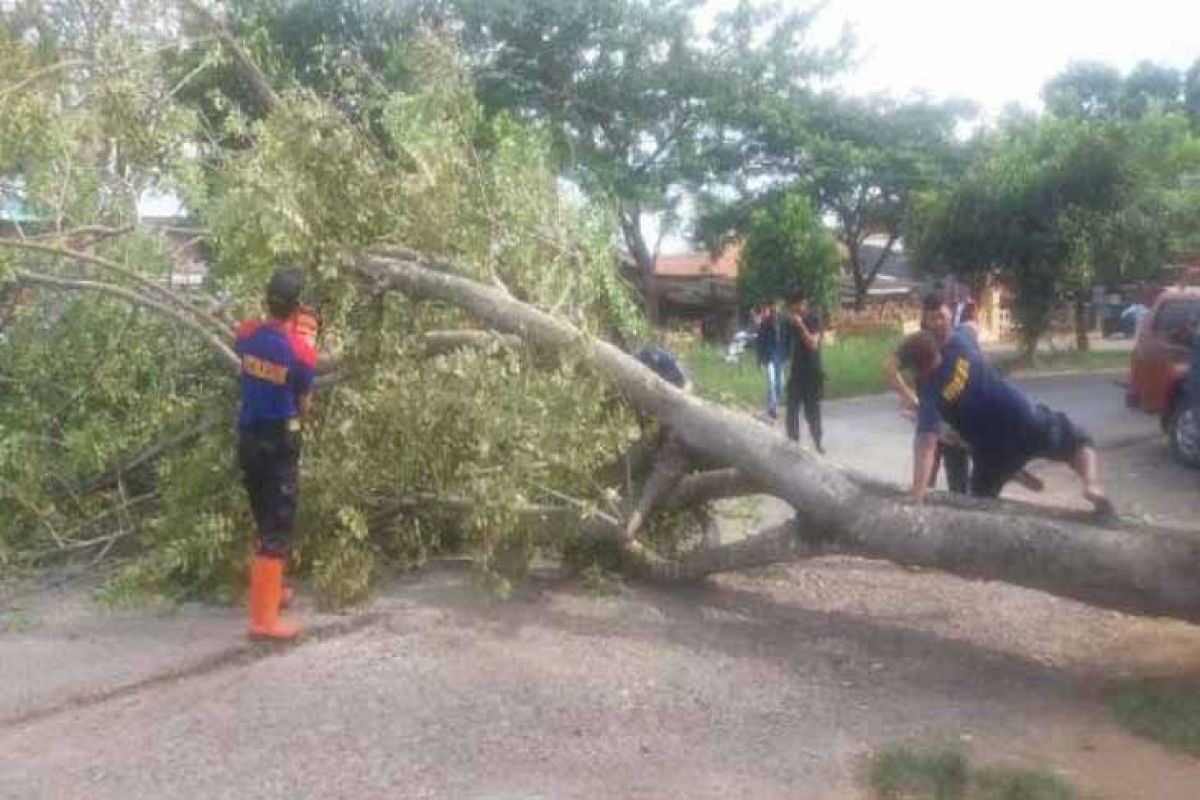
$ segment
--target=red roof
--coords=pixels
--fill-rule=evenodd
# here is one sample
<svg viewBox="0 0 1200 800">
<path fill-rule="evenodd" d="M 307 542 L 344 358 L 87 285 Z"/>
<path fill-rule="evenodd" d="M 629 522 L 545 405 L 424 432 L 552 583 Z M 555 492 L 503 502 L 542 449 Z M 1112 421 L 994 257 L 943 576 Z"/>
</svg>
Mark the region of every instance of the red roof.
<svg viewBox="0 0 1200 800">
<path fill-rule="evenodd" d="M 661 277 L 691 278 L 696 277 L 722 277 L 732 279 L 736 278 L 741 249 L 740 242 L 726 246 L 715 259 L 706 251 L 702 252 L 671 255 L 660 255 L 656 262 L 654 275 Z"/>
</svg>

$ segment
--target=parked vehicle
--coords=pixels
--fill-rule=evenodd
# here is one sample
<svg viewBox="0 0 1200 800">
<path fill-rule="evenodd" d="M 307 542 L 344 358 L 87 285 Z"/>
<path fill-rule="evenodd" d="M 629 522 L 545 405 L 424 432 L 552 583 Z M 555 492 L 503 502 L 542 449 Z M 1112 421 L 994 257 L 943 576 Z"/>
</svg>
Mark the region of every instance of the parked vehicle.
<svg viewBox="0 0 1200 800">
<path fill-rule="evenodd" d="M 1200 288 L 1168 290 L 1160 296 L 1143 325 L 1132 355 L 1130 385 L 1127 402 L 1130 407 L 1160 416 L 1162 426 L 1168 437 L 1172 454 L 1181 464 L 1200 469 L 1200 392 L 1189 386 L 1189 376 L 1193 363 L 1200 352 L 1194 345 L 1200 313 Z M 1196 366 L 1196 382 L 1200 384 L 1200 366 Z"/>
</svg>

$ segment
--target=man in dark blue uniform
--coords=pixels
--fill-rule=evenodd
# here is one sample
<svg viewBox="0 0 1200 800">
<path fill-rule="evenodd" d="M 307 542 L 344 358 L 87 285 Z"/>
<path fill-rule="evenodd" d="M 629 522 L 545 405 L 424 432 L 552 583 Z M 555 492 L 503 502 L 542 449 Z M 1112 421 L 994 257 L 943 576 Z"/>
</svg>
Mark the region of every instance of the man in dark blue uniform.
<svg viewBox="0 0 1200 800">
<path fill-rule="evenodd" d="M 310 343 L 295 329 L 294 319 L 302 307 L 300 300 L 304 285 L 304 273 L 294 269 L 276 270 L 266 289 L 267 320 L 248 320 L 239 325 L 235 350 L 241 361 L 238 458 L 259 536 L 251 569 L 249 634 L 253 638 L 288 639 L 296 634 L 298 626 L 280 618 L 279 612 L 283 597 L 283 569 L 288 555 L 297 507 L 301 420 L 311 405 L 317 355 Z"/>
<path fill-rule="evenodd" d="M 939 465 L 944 463 L 948 489 L 953 493 L 967 494 L 969 486 L 970 458 L 967 448 L 939 439 L 931 475 L 931 485 L 935 484 Z M 964 335 L 962 331 L 956 331 L 951 325 L 951 310 L 939 294 L 930 294 L 923 302 L 921 329 L 934 335 L 939 344 L 944 344 L 956 335 Z M 906 361 L 902 348 L 885 360 L 883 369 L 888 384 L 900 397 L 903 410 L 907 413 L 915 412 L 919 404 L 916 393 L 908 386 L 903 377 L 902 370 L 911 370 L 914 366 Z M 978 346 L 977 338 L 969 338 L 968 343 Z"/>
<path fill-rule="evenodd" d="M 1041 405 L 1036 406 L 985 362 L 978 350 L 956 335 L 942 345 L 932 333 L 922 332 L 906 338 L 901 350 L 903 359 L 913 365 L 918 376 L 918 435 L 914 451 L 912 498 L 919 501 L 926 493 L 933 468 L 940 423 L 944 418 L 970 447 L 974 461 L 969 488 L 973 496 L 994 497 L 1034 458 L 1043 458 L 1067 463 L 1083 480 L 1083 494 L 1100 514 L 1111 514 L 1113 510 L 1097 481 L 1097 456 L 1090 437 L 1065 415 Z"/>
</svg>

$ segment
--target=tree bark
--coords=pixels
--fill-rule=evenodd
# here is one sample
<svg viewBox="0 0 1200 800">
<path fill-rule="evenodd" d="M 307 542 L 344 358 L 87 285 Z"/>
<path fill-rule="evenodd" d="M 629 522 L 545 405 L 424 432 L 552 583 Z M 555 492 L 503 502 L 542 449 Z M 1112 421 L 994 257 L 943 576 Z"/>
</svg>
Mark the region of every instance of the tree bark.
<svg viewBox="0 0 1200 800">
<path fill-rule="evenodd" d="M 850 237 L 846 243 L 854 288 L 854 307 L 855 311 L 861 311 L 865 308 L 869 288 L 860 259 L 860 244 L 854 237 Z"/>
<path fill-rule="evenodd" d="M 439 300 L 456 305 L 500 332 L 516 334 L 544 349 L 570 349 L 614 385 L 640 413 L 655 415 L 690 452 L 712 463 L 730 465 L 761 491 L 785 499 L 797 512 L 796 536 L 789 540 L 778 531 L 765 550 L 743 542 L 664 567 L 663 573 L 697 574 L 710 568 L 731 569 L 804 555 L 843 553 L 942 570 L 967 577 L 999 580 L 1122 611 L 1200 621 L 1200 538 L 1188 533 L 1162 529 L 1098 527 L 1085 519 L 1061 515 L 1016 516 L 991 510 L 937 505 L 913 506 L 861 483 L 803 448 L 740 413 L 698 399 L 666 383 L 634 359 L 605 342 L 593 340 L 568 323 L 488 286 L 431 268 L 421 261 L 373 256 L 363 260 L 355 267 L 365 279 L 418 299 Z"/>
<path fill-rule="evenodd" d="M 659 301 L 654 272 L 656 259 L 645 240 L 641 227 L 640 212 L 636 210 L 621 213 L 620 220 L 623 235 L 630 255 L 636 265 L 639 279 L 639 288 L 642 294 L 647 318 L 652 324 L 657 324 L 660 316 Z"/>
<path fill-rule="evenodd" d="M 1090 349 L 1089 330 L 1087 315 L 1086 296 L 1085 290 L 1079 290 L 1074 297 L 1074 322 L 1076 341 L 1076 349 L 1080 352 L 1086 352 Z"/>
</svg>

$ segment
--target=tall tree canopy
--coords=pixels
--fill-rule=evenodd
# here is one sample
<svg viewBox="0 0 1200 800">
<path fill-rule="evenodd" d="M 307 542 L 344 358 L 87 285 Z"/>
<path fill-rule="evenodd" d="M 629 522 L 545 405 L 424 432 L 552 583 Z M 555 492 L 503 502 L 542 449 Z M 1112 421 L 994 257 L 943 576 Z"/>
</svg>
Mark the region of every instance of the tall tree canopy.
<svg viewBox="0 0 1200 800">
<path fill-rule="evenodd" d="M 745 227 L 755 206 L 770 200 L 782 185 L 809 194 L 818 213 L 833 220 L 835 236 L 846 250 L 856 306 L 861 307 L 882 266 L 897 247 L 910 204 L 920 191 L 948 183 L 961 169 L 968 151 L 956 137 L 956 126 L 972 111 L 968 104 L 847 99 L 826 95 L 818 97 L 793 97 L 762 110 L 747 150 L 754 155 L 743 171 L 742 183 L 708 199 L 701 235 L 711 239 Z M 868 259 L 862 245 L 869 236 L 885 236 L 886 244 Z"/>
<path fill-rule="evenodd" d="M 739 296 L 743 305 L 748 307 L 769 299 L 782 299 L 797 291 L 803 291 L 825 314 L 830 312 L 840 304 L 840 266 L 835 241 L 816 215 L 807 196 L 799 192 L 783 193 L 752 213 L 742 248 L 738 279 Z"/>
<path fill-rule="evenodd" d="M 970 274 L 998 270 L 1009 279 L 1017 292 L 1016 311 L 1028 355 L 1049 326 L 1054 308 L 1069 295 L 1080 299 L 1096 280 L 1119 280 L 1154 275 L 1166 257 L 1174 228 L 1172 209 L 1180 207 L 1179 167 L 1192 156 L 1186 126 L 1179 117 L 1168 116 L 1123 123 L 1100 120 L 1054 119 L 1016 121 L 987 138 L 978 160 L 950 190 L 925 194 L 914 210 L 911 241 L 918 265 Z"/>
<path fill-rule="evenodd" d="M 744 168 L 743 142 L 751 110 L 780 97 L 791 96 L 814 79 L 828 76 L 843 64 L 843 49 L 821 50 L 805 43 L 813 13 L 786 13 L 771 5 L 756 7 L 746 1 L 718 17 L 709 32 L 698 31 L 695 13 L 700 0 L 461 0 L 457 4 L 484 105 L 494 111 L 507 111 L 549 127 L 563 171 L 592 195 L 613 201 L 626 247 L 644 277 L 651 273 L 660 242 L 649 239 L 647 224 L 654 217 L 661 237 L 676 226 L 685 192 Z"/>
</svg>

